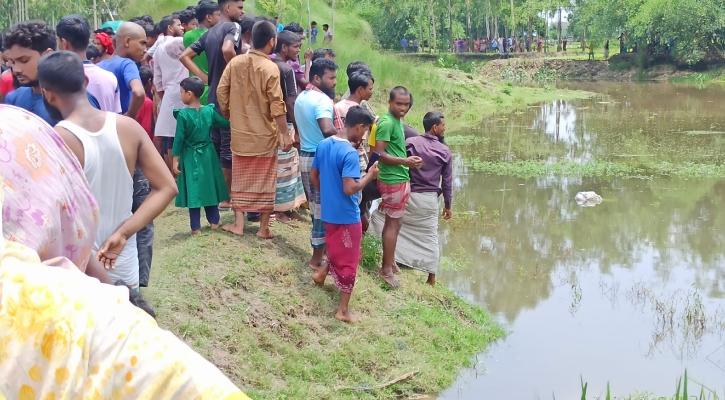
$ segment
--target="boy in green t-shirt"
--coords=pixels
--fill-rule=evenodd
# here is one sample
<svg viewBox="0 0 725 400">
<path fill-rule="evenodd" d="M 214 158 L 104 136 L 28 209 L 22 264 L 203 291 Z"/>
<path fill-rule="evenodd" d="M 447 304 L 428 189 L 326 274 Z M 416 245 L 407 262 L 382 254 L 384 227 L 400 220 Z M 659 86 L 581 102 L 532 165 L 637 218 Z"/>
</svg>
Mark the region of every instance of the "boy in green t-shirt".
<svg viewBox="0 0 725 400">
<path fill-rule="evenodd" d="M 220 6 L 216 2 L 205 0 L 200 2 L 196 8 L 196 18 L 198 22 L 198 28 L 186 32 L 183 37 L 184 48 L 187 48 L 199 39 L 203 34 L 220 21 Z M 203 52 L 192 60 L 205 74 L 208 74 L 208 60 L 205 52 Z M 200 99 L 202 105 L 207 105 L 208 85 L 205 88 L 204 93 Z M 191 72 L 189 76 L 194 76 Z"/>
<path fill-rule="evenodd" d="M 422 158 L 416 156 L 412 157 L 407 156 L 402 119 L 410 108 L 411 97 L 407 89 L 399 86 L 394 88 L 390 93 L 389 102 L 389 112 L 381 118 L 377 125 L 375 151 L 380 154 L 379 165 L 378 187 L 382 198 L 379 208 L 385 215 L 385 223 L 382 230 L 383 252 L 382 266 L 379 273 L 391 287 L 396 288 L 400 286 L 395 277 L 393 271 L 398 269 L 395 265 L 395 251 L 406 203 L 410 195 L 410 187 L 409 168 L 420 168 L 422 164 Z"/>
</svg>

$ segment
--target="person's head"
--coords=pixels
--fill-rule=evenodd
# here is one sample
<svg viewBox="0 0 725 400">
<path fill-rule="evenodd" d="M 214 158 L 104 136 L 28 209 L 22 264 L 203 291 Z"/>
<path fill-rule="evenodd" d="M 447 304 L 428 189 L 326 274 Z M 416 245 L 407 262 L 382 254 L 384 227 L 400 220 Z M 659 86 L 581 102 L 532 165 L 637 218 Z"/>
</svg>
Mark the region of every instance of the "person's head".
<svg viewBox="0 0 725 400">
<path fill-rule="evenodd" d="M 294 22 L 292 22 L 285 26 L 283 30 L 292 32 L 298 35 L 302 41 L 305 37 L 304 29 L 298 24 Z"/>
<path fill-rule="evenodd" d="M 319 48 L 314 51 L 313 54 L 312 63 L 316 60 L 321 58 L 325 58 L 334 62 L 335 62 L 335 53 L 332 49 L 328 48 Z"/>
<path fill-rule="evenodd" d="M 56 49 L 56 35 L 52 28 L 48 26 L 45 22 L 37 20 L 32 20 L 19 23 L 13 26 L 4 36 L 4 45 L 8 50 L 9 65 L 12 69 L 15 76 L 21 86 L 37 87 L 38 83 L 38 60 L 45 54 L 52 52 Z"/>
<path fill-rule="evenodd" d="M 152 47 L 156 42 L 161 34 L 161 30 L 158 24 L 148 24 L 144 23 L 143 27 L 146 34 L 147 40 L 147 48 Z"/>
<path fill-rule="evenodd" d="M 317 24 L 316 21 L 312 21 L 310 25 L 311 25 L 311 28 L 316 28 Z"/>
<path fill-rule="evenodd" d="M 136 62 L 140 62 L 144 57 L 147 47 L 147 40 L 144 28 L 134 23 L 124 22 L 120 26 L 116 36 L 116 52 L 119 56 L 128 58 Z"/>
<path fill-rule="evenodd" d="M 296 60 L 301 50 L 302 40 L 298 35 L 290 31 L 284 30 L 277 35 L 277 45 L 275 51 L 283 60 Z"/>
<path fill-rule="evenodd" d="M 332 98 L 334 98 L 336 83 L 336 77 L 338 66 L 331 60 L 324 58 L 320 58 L 312 62 L 310 69 L 310 83 Z"/>
<path fill-rule="evenodd" d="M 178 15 L 167 15 L 162 18 L 159 23 L 159 26 L 164 35 L 170 37 L 176 37 L 183 36 L 184 30 L 179 19 Z"/>
<path fill-rule="evenodd" d="M 56 32 L 59 50 L 66 50 L 80 52 L 85 51 L 89 44 L 91 33 L 90 25 L 87 19 L 77 14 L 74 14 L 63 17 L 58 23 L 56 27 Z"/>
<path fill-rule="evenodd" d="M 205 89 L 205 85 L 201 79 L 195 76 L 193 77 L 186 78 L 180 83 L 181 99 L 184 104 L 189 105 L 199 100 L 203 94 Z"/>
<path fill-rule="evenodd" d="M 129 301 L 131 304 L 144 311 L 153 318 L 156 319 L 156 315 L 155 310 L 145 299 L 140 292 L 135 291 L 132 287 L 126 285 L 121 279 L 115 282 L 114 286 L 126 286 L 129 290 Z"/>
<path fill-rule="evenodd" d="M 346 73 L 349 79 L 354 73 L 359 72 L 365 72 L 369 74 L 373 74 L 370 68 L 365 62 L 361 61 L 354 61 L 347 65 Z"/>
<path fill-rule="evenodd" d="M 196 16 L 196 12 L 195 8 L 189 9 L 188 7 L 187 9 L 180 11 L 177 15 L 183 29 L 183 32 L 187 32 L 197 28 L 198 26 L 198 21 Z"/>
<path fill-rule="evenodd" d="M 195 11 L 197 20 L 199 24 L 207 28 L 211 28 L 219 22 L 220 18 L 220 7 L 218 3 L 211 1 L 207 0 L 203 0 L 198 3 Z"/>
<path fill-rule="evenodd" d="M 67 51 L 50 52 L 43 56 L 38 63 L 38 79 L 42 92 L 47 111 L 53 119 L 61 120 L 66 116 L 62 114 L 71 99 L 79 95 L 86 96 L 85 88 L 87 81 L 81 59 L 75 53 Z"/>
<path fill-rule="evenodd" d="M 115 51 L 115 47 L 111 38 L 105 32 L 101 32 L 96 34 L 93 41 L 94 45 L 99 51 L 102 55 L 104 54 L 113 55 Z"/>
<path fill-rule="evenodd" d="M 271 21 L 264 19 L 266 20 L 259 21 L 255 23 L 252 29 L 251 43 L 253 49 L 264 52 L 266 54 L 271 54 L 276 47 L 277 41 L 277 28 Z"/>
<path fill-rule="evenodd" d="M 389 110 L 394 117 L 398 119 L 402 119 L 406 115 L 409 110 L 411 106 L 411 97 L 409 92 L 406 88 L 401 86 L 397 86 L 391 90 L 389 98 Z"/>
<path fill-rule="evenodd" d="M 445 120 L 443 114 L 435 111 L 426 113 L 423 119 L 423 124 L 425 132 L 433 135 L 439 137 L 444 137 L 446 129 Z"/>
<path fill-rule="evenodd" d="M 96 64 L 101 61 L 102 53 L 93 45 L 89 45 L 86 50 L 86 58 L 92 62 L 94 64 Z"/>
<path fill-rule="evenodd" d="M 145 92 L 149 93 L 152 89 L 153 85 L 153 73 L 151 69 L 147 66 L 143 66 L 139 68 L 139 75 Z"/>
<path fill-rule="evenodd" d="M 251 32 L 253 27 L 255 23 L 259 21 L 258 17 L 253 14 L 244 14 L 241 19 L 240 24 L 239 22 L 240 28 L 240 33 L 243 37 L 244 41 L 248 43 L 251 42 Z"/>
<path fill-rule="evenodd" d="M 375 117 L 367 110 L 360 106 L 353 106 L 348 109 L 344 123 L 347 133 L 347 137 L 350 142 L 359 142 L 375 121 Z"/>
<path fill-rule="evenodd" d="M 244 14 L 244 5 L 243 0 L 219 0 L 219 4 L 221 12 L 221 14 L 225 15 L 230 21 L 238 23 L 242 21 L 242 17 Z"/>
<path fill-rule="evenodd" d="M 367 101 L 373 96 L 374 79 L 370 73 L 359 71 L 352 74 L 348 79 L 348 84 L 351 95 L 356 96 L 361 101 Z"/>
<path fill-rule="evenodd" d="M 147 24 L 152 25 L 156 24 L 155 23 L 153 19 L 150 15 L 144 15 L 140 17 L 139 18 L 139 19 Z"/>
<path fill-rule="evenodd" d="M 323 24 L 323 31 L 327 32 L 329 28 L 329 25 L 327 24 Z"/>
</svg>

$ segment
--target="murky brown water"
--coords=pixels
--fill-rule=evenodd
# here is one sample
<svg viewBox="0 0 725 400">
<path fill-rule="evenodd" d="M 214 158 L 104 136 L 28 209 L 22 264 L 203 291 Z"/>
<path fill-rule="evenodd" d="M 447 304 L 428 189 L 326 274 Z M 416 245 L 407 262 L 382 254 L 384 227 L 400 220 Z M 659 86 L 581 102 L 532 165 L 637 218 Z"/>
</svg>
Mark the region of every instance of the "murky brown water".
<svg viewBox="0 0 725 400">
<path fill-rule="evenodd" d="M 551 398 L 571 399 L 581 397 L 580 376 L 589 384 L 589 397 L 605 394 L 607 381 L 618 396 L 647 391 L 671 397 L 678 378 L 687 369 L 689 376 L 722 393 L 725 376 L 725 301 L 725 180 L 666 178 L 644 179 L 546 178 L 529 180 L 489 176 L 457 168 L 454 210 L 468 212 L 471 218 L 440 224 L 443 253 L 440 281 L 469 300 L 487 308 L 504 326 L 509 336 L 479 356 L 476 367 L 463 373 L 453 387 L 441 394 L 440 399 L 520 399 Z M 580 85 L 576 87 L 607 94 L 590 100 L 548 103 L 517 114 L 503 114 L 486 122 L 476 134 L 488 138 L 482 144 L 455 149 L 460 156 L 482 155 L 488 159 L 601 160 L 651 158 L 659 162 L 725 162 L 725 126 L 725 90 L 721 86 L 704 89 L 663 84 Z M 603 203 L 593 208 L 581 208 L 573 201 L 576 192 L 591 189 L 605 197 Z"/>
</svg>

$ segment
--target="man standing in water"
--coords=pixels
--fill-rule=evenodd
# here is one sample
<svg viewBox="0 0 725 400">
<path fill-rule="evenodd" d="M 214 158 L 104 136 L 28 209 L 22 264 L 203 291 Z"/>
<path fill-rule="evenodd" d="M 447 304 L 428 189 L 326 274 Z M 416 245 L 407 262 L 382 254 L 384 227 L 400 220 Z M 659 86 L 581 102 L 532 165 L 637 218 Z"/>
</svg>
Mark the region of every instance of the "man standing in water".
<svg viewBox="0 0 725 400">
<path fill-rule="evenodd" d="M 73 53 L 65 51 L 49 54 L 39 61 L 38 76 L 50 114 L 62 120 L 55 128 L 83 167 L 92 192 L 98 202 L 100 211 L 100 222 L 98 234 L 94 247 L 113 281 L 120 280 L 133 289 L 139 290 L 139 261 L 137 257 L 136 233 L 147 226 L 162 212 L 177 193 L 175 182 L 146 133 L 136 121 L 112 112 L 104 112 L 93 108 L 88 101 L 85 89 L 85 77 L 81 60 Z M 148 197 L 132 215 L 133 170 L 140 170 L 148 174 L 151 189 Z"/>
<path fill-rule="evenodd" d="M 380 155 L 378 186 L 382 199 L 379 210 L 385 214 L 385 222 L 382 230 L 383 250 L 382 266 L 378 274 L 392 287 L 397 289 L 400 285 L 393 273 L 399 271 L 395 263 L 395 253 L 398 235 L 401 227 L 406 203 L 410 195 L 410 183 L 409 168 L 420 168 L 423 160 L 417 156 L 407 157 L 402 119 L 410 108 L 410 94 L 406 88 L 399 86 L 390 91 L 389 102 L 389 112 L 379 120 L 376 135 L 375 151 Z"/>
<path fill-rule="evenodd" d="M 242 54 L 241 29 L 239 24 L 244 14 L 243 0 L 219 0 L 221 11 L 220 22 L 213 26 L 194 43 L 181 54 L 180 60 L 190 73 L 201 78 L 203 82 L 209 86 L 207 100 L 209 104 L 217 104 L 217 97 L 216 93 L 221 77 L 228 62 L 237 55 Z M 228 189 L 231 193 L 232 155 L 230 146 L 231 134 L 230 130 L 213 128 L 211 132 L 211 137 L 218 154 Z M 204 52 L 208 60 L 208 74 L 204 72 L 194 63 L 193 59 Z M 228 210 L 231 205 L 227 203 L 222 203 L 219 208 Z M 220 113 L 218 105 L 214 109 Z"/>
</svg>

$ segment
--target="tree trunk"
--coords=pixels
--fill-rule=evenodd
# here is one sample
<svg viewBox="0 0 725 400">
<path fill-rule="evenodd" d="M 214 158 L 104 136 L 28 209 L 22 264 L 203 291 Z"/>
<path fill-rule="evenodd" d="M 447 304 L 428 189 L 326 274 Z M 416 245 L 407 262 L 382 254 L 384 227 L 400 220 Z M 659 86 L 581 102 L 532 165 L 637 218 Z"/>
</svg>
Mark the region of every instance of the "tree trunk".
<svg viewBox="0 0 725 400">
<path fill-rule="evenodd" d="M 511 22 L 510 20 L 511 26 L 511 31 L 512 29 L 511 35 L 515 37 L 515 27 L 516 27 L 514 15 L 514 0 L 510 0 L 511 16 Z"/>
<path fill-rule="evenodd" d="M 488 9 L 486 15 L 486 34 L 487 34 L 486 38 L 489 39 L 492 37 L 490 27 L 491 27 L 490 23 L 491 9 L 491 1 L 489 0 L 488 3 Z"/>
<path fill-rule="evenodd" d="M 534 41 L 532 35 L 533 21 L 533 17 L 530 16 L 528 19 L 528 33 L 529 47 L 527 50 L 529 53 L 534 45 Z"/>
<path fill-rule="evenodd" d="M 282 23 L 282 16 L 284 4 L 284 0 L 279 0 L 278 14 L 277 19 L 278 23 Z M 334 0 L 333 0 L 332 5 L 332 14 L 333 28 L 334 26 Z"/>
<path fill-rule="evenodd" d="M 448 0 L 448 4 L 449 32 L 449 51 L 451 51 L 455 52 L 455 45 L 453 37 L 452 26 L 452 0 Z"/>
<path fill-rule="evenodd" d="M 432 46 L 433 52 L 437 52 L 438 48 L 437 47 L 437 26 L 435 16 L 434 5 L 433 0 L 429 0 L 431 17 L 432 23 L 432 35 L 433 37 L 432 42 Z"/>
<path fill-rule="evenodd" d="M 472 51 L 471 47 L 473 42 L 473 40 L 471 28 L 471 17 L 470 4 L 470 0 L 466 0 L 467 14 L 467 26 L 468 48 L 467 47 L 468 53 Z"/>
<path fill-rule="evenodd" d="M 562 10 L 560 6 L 558 10 L 559 14 L 557 30 L 557 50 L 558 52 L 562 51 Z"/>
</svg>

